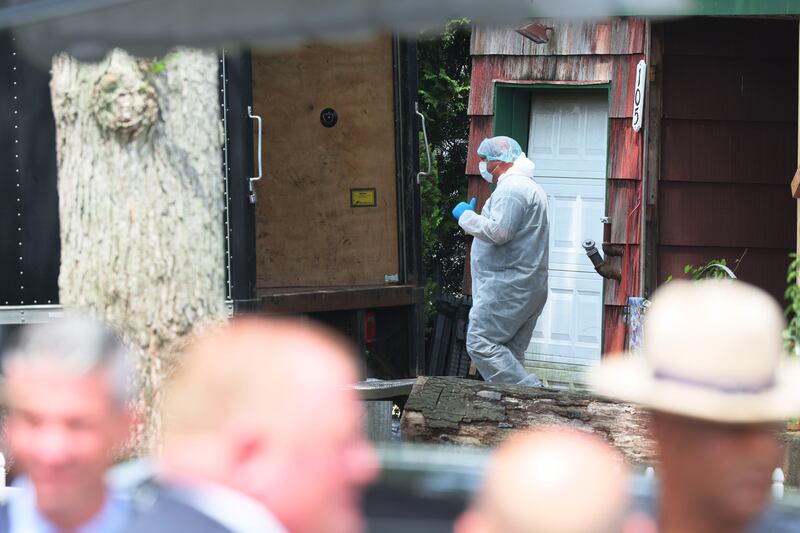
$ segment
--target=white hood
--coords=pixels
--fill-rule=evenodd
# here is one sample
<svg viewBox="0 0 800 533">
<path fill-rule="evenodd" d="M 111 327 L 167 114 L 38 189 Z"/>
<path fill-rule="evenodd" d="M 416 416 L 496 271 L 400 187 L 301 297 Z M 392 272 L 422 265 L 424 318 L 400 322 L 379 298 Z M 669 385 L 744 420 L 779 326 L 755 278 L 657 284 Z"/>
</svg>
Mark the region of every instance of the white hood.
<svg viewBox="0 0 800 533">
<path fill-rule="evenodd" d="M 526 157 L 525 153 L 522 153 L 514 162 L 511 168 L 498 179 L 499 184 L 506 176 L 517 175 L 527 177 L 533 180 L 535 167 L 535 163 Z"/>
</svg>

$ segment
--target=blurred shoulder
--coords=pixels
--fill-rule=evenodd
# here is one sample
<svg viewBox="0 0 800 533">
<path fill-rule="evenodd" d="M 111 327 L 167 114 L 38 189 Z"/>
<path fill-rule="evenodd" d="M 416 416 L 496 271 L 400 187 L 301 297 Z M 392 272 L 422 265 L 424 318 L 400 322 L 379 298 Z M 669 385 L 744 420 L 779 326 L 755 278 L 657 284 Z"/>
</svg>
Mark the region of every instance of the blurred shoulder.
<svg viewBox="0 0 800 533">
<path fill-rule="evenodd" d="M 800 532 L 800 506 L 781 503 L 775 503 L 763 514 L 751 530 L 751 533 L 792 533 Z"/>
<path fill-rule="evenodd" d="M 5 501 L 0 504 L 0 533 L 6 533 L 10 531 L 10 525 L 9 514 L 8 503 L 9 502 Z"/>
<path fill-rule="evenodd" d="M 165 491 L 158 491 L 152 503 L 147 508 L 140 508 L 137 516 L 132 522 L 130 526 L 124 533 L 173 533 L 177 531 L 190 531 L 194 533 L 233 533 L 229 529 L 188 504 L 178 500 Z"/>
</svg>

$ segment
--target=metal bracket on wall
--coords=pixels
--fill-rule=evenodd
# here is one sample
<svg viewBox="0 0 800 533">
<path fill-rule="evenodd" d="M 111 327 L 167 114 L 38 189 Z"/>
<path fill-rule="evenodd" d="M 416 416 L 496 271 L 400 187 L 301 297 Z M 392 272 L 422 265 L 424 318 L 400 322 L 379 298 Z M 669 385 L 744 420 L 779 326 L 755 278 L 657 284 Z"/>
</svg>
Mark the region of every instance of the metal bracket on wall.
<svg viewBox="0 0 800 533">
<path fill-rule="evenodd" d="M 426 130 L 426 120 L 424 115 L 419 110 L 418 102 L 414 101 L 414 105 L 416 114 L 420 117 L 421 121 L 424 142 L 426 153 L 427 171 L 421 171 L 417 173 L 417 184 L 420 184 L 421 176 L 429 177 L 431 175 L 432 169 L 431 153 Z"/>
<path fill-rule="evenodd" d="M 30 306 L 0 306 L 0 325 L 16 324 L 37 323 L 49 322 L 63 317 L 64 313 L 63 307 L 59 305 L 34 305 Z"/>
<path fill-rule="evenodd" d="M 248 105 L 248 117 L 257 121 L 258 125 L 257 150 L 257 157 L 258 175 L 249 178 L 250 203 L 255 204 L 257 199 L 254 182 L 259 180 L 263 177 L 262 160 L 262 119 L 260 116 L 252 114 L 252 107 Z"/>
</svg>

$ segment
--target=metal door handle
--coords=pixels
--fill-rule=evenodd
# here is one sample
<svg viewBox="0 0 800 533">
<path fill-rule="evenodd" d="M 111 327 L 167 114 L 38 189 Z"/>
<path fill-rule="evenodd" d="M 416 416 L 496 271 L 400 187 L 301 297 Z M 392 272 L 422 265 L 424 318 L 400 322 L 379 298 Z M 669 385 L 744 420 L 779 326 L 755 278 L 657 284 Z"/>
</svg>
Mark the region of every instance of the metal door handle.
<svg viewBox="0 0 800 533">
<path fill-rule="evenodd" d="M 254 182 L 259 180 L 263 177 L 262 160 L 262 119 L 260 116 L 252 114 L 252 107 L 248 105 L 248 114 L 249 118 L 257 120 L 258 126 L 257 154 L 258 176 L 250 177 L 249 179 L 250 203 L 255 204 L 256 202 L 256 194 Z"/>
<path fill-rule="evenodd" d="M 432 167 L 430 146 L 429 145 L 426 128 L 426 122 L 425 117 L 419 110 L 418 102 L 415 100 L 415 112 L 421 119 L 423 138 L 425 146 L 426 153 L 427 167 L 427 171 L 422 171 L 418 172 L 416 177 L 417 181 L 417 184 L 420 184 L 420 179 L 422 175 L 427 177 L 431 175 Z"/>
</svg>

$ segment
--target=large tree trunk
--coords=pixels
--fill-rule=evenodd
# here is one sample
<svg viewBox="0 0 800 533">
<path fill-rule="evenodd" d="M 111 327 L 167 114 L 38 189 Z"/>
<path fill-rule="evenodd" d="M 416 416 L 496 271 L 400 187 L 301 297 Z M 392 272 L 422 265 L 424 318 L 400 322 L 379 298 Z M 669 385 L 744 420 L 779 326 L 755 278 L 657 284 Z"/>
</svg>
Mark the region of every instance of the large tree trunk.
<svg viewBox="0 0 800 533">
<path fill-rule="evenodd" d="M 552 425 L 570 426 L 588 431 L 602 437 L 620 450 L 634 464 L 652 464 L 655 460 L 655 447 L 647 431 L 647 416 L 634 406 L 597 397 L 586 392 L 573 392 L 521 386 L 492 385 L 477 381 L 454 378 L 431 377 L 419 379 L 406 403 L 401 423 L 403 438 L 413 441 L 454 443 L 467 445 L 488 446 L 499 443 L 515 430 Z"/>
<path fill-rule="evenodd" d="M 216 54 L 180 49 L 159 62 L 139 60 L 117 49 L 99 64 L 82 64 L 64 55 L 54 58 L 51 87 L 57 134 L 58 178 L 62 254 L 59 286 L 61 303 L 67 307 L 93 310 L 121 328 L 139 352 L 138 368 L 143 389 L 138 403 L 146 418 L 135 445 L 140 452 L 153 448 L 159 433 L 159 388 L 176 347 L 195 325 L 224 315 L 224 248 L 222 218 L 223 198 Z"/>
</svg>

